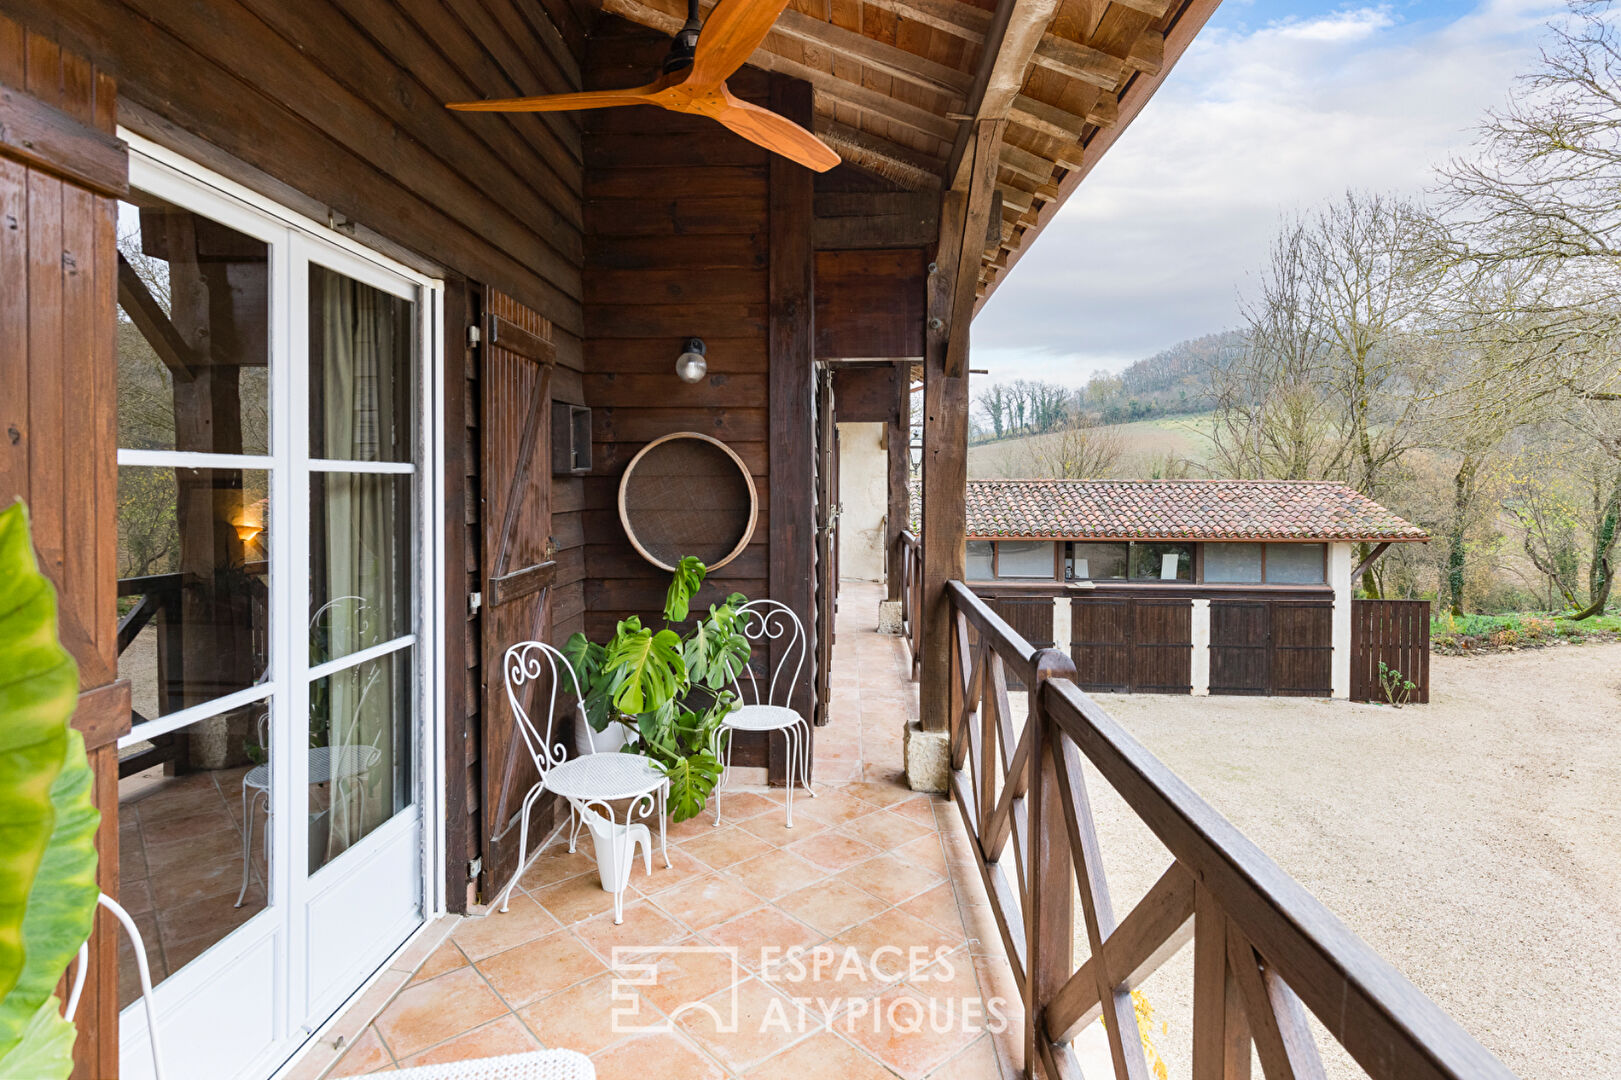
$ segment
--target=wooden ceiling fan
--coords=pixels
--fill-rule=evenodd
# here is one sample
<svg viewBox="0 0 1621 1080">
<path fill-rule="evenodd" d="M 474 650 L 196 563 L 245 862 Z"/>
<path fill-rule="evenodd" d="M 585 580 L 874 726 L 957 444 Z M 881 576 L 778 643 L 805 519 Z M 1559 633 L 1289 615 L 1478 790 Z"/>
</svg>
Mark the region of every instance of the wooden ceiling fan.
<svg viewBox="0 0 1621 1080">
<path fill-rule="evenodd" d="M 508 99 L 449 103 L 447 108 L 465 111 L 521 112 L 562 111 L 648 104 L 674 111 L 710 117 L 747 140 L 821 173 L 840 163 L 840 157 L 813 134 L 783 116 L 733 96 L 724 81 L 748 60 L 785 8 L 789 0 L 720 0 L 706 21 L 699 19 L 698 0 L 688 0 L 688 19 L 674 38 L 660 78 L 643 86 L 619 90 L 593 91 Z"/>
</svg>

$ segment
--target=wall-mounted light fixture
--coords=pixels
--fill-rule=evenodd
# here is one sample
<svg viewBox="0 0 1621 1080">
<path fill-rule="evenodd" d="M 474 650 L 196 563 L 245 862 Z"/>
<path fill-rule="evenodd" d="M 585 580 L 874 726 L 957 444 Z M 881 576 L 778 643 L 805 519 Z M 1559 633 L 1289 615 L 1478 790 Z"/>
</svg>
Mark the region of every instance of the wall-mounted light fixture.
<svg viewBox="0 0 1621 1080">
<path fill-rule="evenodd" d="M 681 380 L 688 383 L 696 383 L 703 379 L 707 371 L 706 346 L 700 338 L 694 337 L 684 340 L 683 350 L 677 359 L 675 367 L 676 373 Z"/>
<path fill-rule="evenodd" d="M 240 523 L 234 527 L 239 539 L 244 545 L 252 543 L 264 530 L 262 526 L 249 523 Z"/>
</svg>

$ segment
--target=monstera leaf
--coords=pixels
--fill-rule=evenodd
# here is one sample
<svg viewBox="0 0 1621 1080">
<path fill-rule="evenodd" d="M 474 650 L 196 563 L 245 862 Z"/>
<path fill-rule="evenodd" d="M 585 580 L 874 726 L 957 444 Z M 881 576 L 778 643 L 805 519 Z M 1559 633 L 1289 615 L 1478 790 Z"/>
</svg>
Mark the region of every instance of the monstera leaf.
<svg viewBox="0 0 1621 1080">
<path fill-rule="evenodd" d="M 664 613 L 667 622 L 680 623 L 688 618 L 691 597 L 697 593 L 707 573 L 706 565 L 697 557 L 688 555 L 682 558 L 674 572 L 667 592 Z"/>
<path fill-rule="evenodd" d="M 53 989 L 90 930 L 97 901 L 95 835 L 99 817 L 90 800 L 91 780 L 81 735 L 68 726 L 77 698 L 77 667 L 57 640 L 55 592 L 35 564 L 24 508 L 20 503 L 0 512 L 0 714 L 6 721 L 0 728 L 0 1076 L 66 1077 L 71 1070 L 72 1028 L 56 1014 Z"/>
<path fill-rule="evenodd" d="M 686 675 L 681 653 L 681 641 L 674 631 L 667 629 L 656 631 L 642 627 L 638 618 L 632 617 L 620 622 L 604 663 L 605 668 L 614 674 L 613 705 L 622 712 L 634 715 L 658 710 L 666 705 L 685 689 Z"/>
</svg>

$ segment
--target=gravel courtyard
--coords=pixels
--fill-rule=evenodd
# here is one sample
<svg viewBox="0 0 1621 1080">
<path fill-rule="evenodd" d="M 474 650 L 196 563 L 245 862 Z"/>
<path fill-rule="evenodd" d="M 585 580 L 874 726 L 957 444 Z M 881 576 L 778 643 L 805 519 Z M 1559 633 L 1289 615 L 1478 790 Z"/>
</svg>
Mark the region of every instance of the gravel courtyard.
<svg viewBox="0 0 1621 1080">
<path fill-rule="evenodd" d="M 1621 1076 L 1621 644 L 1560 647 L 1480 657 L 1434 657 L 1431 704 L 1401 709 L 1308 699 L 1098 695 L 1127 728 L 1525 1080 L 1580 1080 Z M 1094 773 L 1091 788 L 1117 913 L 1122 915 L 1162 870 L 1169 857 Z M 1186 949 L 1144 989 L 1156 1012 L 1153 1036 L 1174 1077 L 1186 1077 L 1191 949 Z M 1331 1075 L 1359 1075 L 1347 1062 L 1330 1065 Z"/>
</svg>

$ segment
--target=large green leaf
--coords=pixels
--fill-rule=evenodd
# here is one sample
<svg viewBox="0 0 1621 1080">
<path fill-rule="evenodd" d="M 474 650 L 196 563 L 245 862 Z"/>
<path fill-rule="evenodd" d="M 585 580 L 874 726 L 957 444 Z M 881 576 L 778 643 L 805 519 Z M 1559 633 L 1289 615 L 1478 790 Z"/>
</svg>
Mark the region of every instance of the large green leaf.
<svg viewBox="0 0 1621 1080">
<path fill-rule="evenodd" d="M 678 623 L 685 621 L 688 617 L 690 601 L 700 588 L 707 573 L 706 565 L 696 557 L 688 555 L 682 558 L 674 572 L 667 593 L 664 612 L 665 619 L 669 622 Z"/>
<path fill-rule="evenodd" d="M 96 835 L 100 817 L 92 802 L 93 776 L 86 758 L 82 733 L 69 730 L 64 764 L 50 789 L 56 823 L 33 883 L 22 927 L 25 960 L 14 988 L 0 1000 L 0 1056 L 9 1051 L 22 1035 L 40 1005 L 51 1000 L 60 977 L 90 933 L 98 899 Z"/>
<path fill-rule="evenodd" d="M 30 1080 L 65 1080 L 72 1072 L 72 1051 L 75 1040 L 75 1026 L 60 1015 L 58 1000 L 52 995 L 29 1018 L 21 1038 L 9 1051 L 0 1052 L 0 1076 L 23 1078 Z"/>
<path fill-rule="evenodd" d="M 67 759 L 68 723 L 77 701 L 77 667 L 57 639 L 55 591 L 49 581 L 39 573 L 29 537 L 26 511 L 20 502 L 0 512 L 0 718 L 0 857 L 0 999 L 9 994 L 17 984 L 25 963 L 24 920 L 30 893 L 55 825 L 51 788 Z M 9 1034 L 13 1040 L 21 1033 L 21 1024 Z"/>
<path fill-rule="evenodd" d="M 609 647 L 605 667 L 617 677 L 612 704 L 623 713 L 636 714 L 655 711 L 669 703 L 686 687 L 686 673 L 682 659 L 680 638 L 672 630 L 664 629 L 657 632 L 641 627 L 638 619 L 633 617 L 621 622 Z"/>
</svg>

